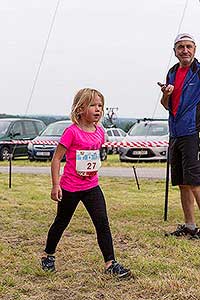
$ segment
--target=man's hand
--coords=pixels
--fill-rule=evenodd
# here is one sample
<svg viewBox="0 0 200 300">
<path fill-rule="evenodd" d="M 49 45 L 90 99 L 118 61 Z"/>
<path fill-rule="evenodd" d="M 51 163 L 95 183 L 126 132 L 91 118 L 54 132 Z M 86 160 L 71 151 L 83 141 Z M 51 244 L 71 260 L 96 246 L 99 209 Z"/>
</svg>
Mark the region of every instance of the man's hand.
<svg viewBox="0 0 200 300">
<path fill-rule="evenodd" d="M 159 82 L 156 83 L 161 87 L 161 91 L 163 92 L 164 96 L 170 96 L 172 93 L 174 89 L 174 86 L 170 84 L 166 85 L 167 84 L 163 84 Z"/>
<path fill-rule="evenodd" d="M 174 89 L 174 86 L 170 84 L 166 86 L 163 86 L 161 89 L 161 91 L 162 91 L 164 95 L 169 96 L 171 95 Z"/>
<path fill-rule="evenodd" d="M 169 97 L 172 93 L 174 89 L 174 86 L 170 84 L 166 85 L 167 84 L 163 84 L 159 82 L 156 83 L 161 87 L 161 90 L 163 94 L 160 103 L 161 101 L 161 103 L 165 108 L 166 109 L 168 110 L 169 106 Z"/>
</svg>

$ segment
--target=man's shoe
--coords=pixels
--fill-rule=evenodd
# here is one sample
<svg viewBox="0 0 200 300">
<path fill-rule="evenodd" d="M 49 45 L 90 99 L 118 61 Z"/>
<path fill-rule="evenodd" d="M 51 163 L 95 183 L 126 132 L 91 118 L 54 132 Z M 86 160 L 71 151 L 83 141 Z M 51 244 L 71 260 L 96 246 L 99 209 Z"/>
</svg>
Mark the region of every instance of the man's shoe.
<svg viewBox="0 0 200 300">
<path fill-rule="evenodd" d="M 42 257 L 41 260 L 42 269 L 45 271 L 51 271 L 51 272 L 55 271 L 55 256 L 49 255 L 46 257 Z"/>
<path fill-rule="evenodd" d="M 198 227 L 195 233 L 196 234 L 191 235 L 190 239 L 199 240 L 200 240 L 200 230 Z"/>
<path fill-rule="evenodd" d="M 120 264 L 117 262 L 113 260 L 112 263 L 105 271 L 106 274 L 116 275 L 119 278 L 124 278 L 130 276 L 131 272 L 130 269 L 125 268 Z"/>
<path fill-rule="evenodd" d="M 176 229 L 176 230 L 170 233 L 165 233 L 165 236 L 173 236 L 177 237 L 190 235 L 191 236 L 197 235 L 195 234 L 199 231 L 198 228 L 196 228 L 193 230 L 189 229 L 184 223 L 183 225 L 179 224 Z"/>
</svg>

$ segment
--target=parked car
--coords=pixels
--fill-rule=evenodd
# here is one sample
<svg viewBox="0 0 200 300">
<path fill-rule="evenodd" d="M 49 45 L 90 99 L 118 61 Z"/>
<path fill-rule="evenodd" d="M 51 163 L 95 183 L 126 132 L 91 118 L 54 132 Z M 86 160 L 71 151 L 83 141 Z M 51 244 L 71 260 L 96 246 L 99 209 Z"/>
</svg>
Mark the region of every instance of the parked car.
<svg viewBox="0 0 200 300">
<path fill-rule="evenodd" d="M 0 160 L 4 160 L 8 159 L 8 156 L 11 152 L 13 158 L 17 157 L 28 156 L 28 148 L 27 150 L 28 141 L 36 137 L 46 126 L 41 120 L 36 119 L 14 118 L 2 118 L 0 121 Z"/>
<path fill-rule="evenodd" d="M 124 138 L 126 136 L 126 132 L 120 128 L 106 128 L 107 138 L 108 142 L 121 142 Z M 111 154 L 114 152 L 117 153 L 118 151 L 118 147 L 114 146 L 108 146 L 108 153 Z"/>
<path fill-rule="evenodd" d="M 28 156 L 30 161 L 39 160 L 51 160 L 53 156 L 55 150 L 57 146 L 57 142 L 59 141 L 61 136 L 65 129 L 71 125 L 73 121 L 69 120 L 62 120 L 60 121 L 54 122 L 48 125 L 45 130 L 28 144 Z M 101 160 L 105 160 L 107 156 L 107 151 L 105 150 L 107 149 L 102 147 L 100 154 Z"/>
<path fill-rule="evenodd" d="M 53 156 L 55 150 L 57 146 L 57 142 L 58 142 L 64 130 L 72 124 L 72 120 L 62 120 L 60 121 L 54 122 L 49 124 L 43 131 L 28 144 L 28 156 L 30 161 L 39 160 L 51 160 Z"/>
<path fill-rule="evenodd" d="M 168 137 L 169 139 L 168 130 L 168 121 L 140 121 L 132 126 L 128 133 L 122 142 L 124 145 L 119 146 L 119 157 L 120 161 L 164 161 L 167 159 Z"/>
</svg>

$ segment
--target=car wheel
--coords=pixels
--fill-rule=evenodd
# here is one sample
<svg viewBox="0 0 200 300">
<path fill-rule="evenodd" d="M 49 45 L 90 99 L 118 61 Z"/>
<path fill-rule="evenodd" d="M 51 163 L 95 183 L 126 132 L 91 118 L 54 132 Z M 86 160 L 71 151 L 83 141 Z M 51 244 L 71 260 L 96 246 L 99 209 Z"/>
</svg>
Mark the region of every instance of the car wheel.
<svg viewBox="0 0 200 300">
<path fill-rule="evenodd" d="M 119 158 L 120 162 L 127 162 L 127 160 L 123 159 L 120 157 Z"/>
<path fill-rule="evenodd" d="M 10 151 L 8 147 L 2 147 L 2 149 L 0 151 L 0 158 L 1 162 L 3 160 L 9 160 Z"/>
<path fill-rule="evenodd" d="M 113 154 L 113 149 L 108 149 L 107 154 Z"/>
<path fill-rule="evenodd" d="M 119 153 L 118 148 L 114 147 L 116 148 L 113 148 L 113 154 L 118 154 Z"/>
<path fill-rule="evenodd" d="M 29 161 L 31 162 L 36 160 L 32 157 L 29 157 Z"/>
<path fill-rule="evenodd" d="M 101 161 L 105 161 L 107 158 L 107 149 L 105 148 L 101 148 L 100 151 L 100 157 Z"/>
</svg>

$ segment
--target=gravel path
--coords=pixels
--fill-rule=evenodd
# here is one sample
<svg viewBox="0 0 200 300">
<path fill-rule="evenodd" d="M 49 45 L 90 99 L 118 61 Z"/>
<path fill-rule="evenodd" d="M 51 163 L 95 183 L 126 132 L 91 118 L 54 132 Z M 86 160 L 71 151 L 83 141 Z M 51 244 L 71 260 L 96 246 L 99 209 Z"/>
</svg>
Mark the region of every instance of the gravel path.
<svg viewBox="0 0 200 300">
<path fill-rule="evenodd" d="M 132 168 L 112 167 L 102 167 L 99 171 L 99 176 L 118 177 L 132 177 L 134 176 Z M 164 179 L 166 176 L 166 169 L 164 168 L 136 168 L 136 173 L 138 177 L 138 178 L 157 179 Z M 35 174 L 50 174 L 50 167 L 22 167 L 12 166 L 12 173 L 16 173 Z M 0 173 L 7 173 L 9 172 L 9 168 L 5 166 L 1 167 L 0 165 Z"/>
</svg>

